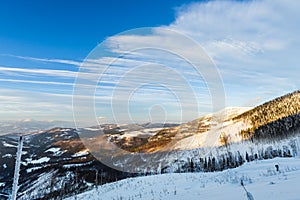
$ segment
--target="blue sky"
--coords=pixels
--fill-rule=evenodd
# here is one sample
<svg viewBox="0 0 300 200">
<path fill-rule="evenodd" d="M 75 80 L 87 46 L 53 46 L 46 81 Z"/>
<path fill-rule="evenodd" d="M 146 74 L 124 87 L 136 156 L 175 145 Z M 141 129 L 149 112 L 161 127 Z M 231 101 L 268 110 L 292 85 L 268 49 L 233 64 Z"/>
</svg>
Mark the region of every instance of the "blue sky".
<svg viewBox="0 0 300 200">
<path fill-rule="evenodd" d="M 36 0 L 32 1 L 2 1 L 0 9 L 1 36 L 0 37 L 1 47 L 0 52 L 28 56 L 33 55 L 42 57 L 46 55 L 68 59 L 83 59 L 98 43 L 102 42 L 105 38 L 126 30 L 139 27 L 158 26 L 171 23 L 175 17 L 174 9 L 189 1 L 179 0 L 174 1 L 170 0 L 162 1 L 157 0 L 151 1 L 142 1 L 136 0 L 124 1 L 120 0 L 106 1 L 86 0 L 88 1 L 62 1 L 56 0 L 43 2 Z"/>
<path fill-rule="evenodd" d="M 280 95 L 299 89 L 298 67 L 299 41 L 299 32 L 298 23 L 300 16 L 298 12 L 300 4 L 294 1 L 267 0 L 257 1 L 157 1 L 120 1 L 1 1 L 0 6 L 0 72 L 1 120 L 18 120 L 28 118 L 43 120 L 73 120 L 72 97 L 74 82 L 83 60 L 92 57 L 90 53 L 102 48 L 106 51 L 105 57 L 93 57 L 95 61 L 107 64 L 119 53 L 124 53 L 129 48 L 139 48 L 147 45 L 164 44 L 166 48 L 186 50 L 190 48 L 172 35 L 159 29 L 165 29 L 177 32 L 188 37 L 198 43 L 212 60 L 221 76 L 224 86 L 226 106 L 254 106 Z M 202 76 L 196 73 L 183 61 L 159 51 L 143 51 L 138 54 L 127 55 L 117 61 L 98 84 L 96 92 L 95 115 L 104 122 L 115 122 L 116 115 L 111 110 L 112 96 L 119 86 L 125 88 L 119 94 L 115 109 L 119 123 L 131 122 L 156 121 L 187 121 L 212 111 L 211 92 Z M 130 99 L 123 102 L 127 110 L 122 110 L 120 101 L 137 85 L 143 81 L 147 82 L 148 77 L 148 84 L 134 92 Z M 141 32 L 131 32 L 120 35 L 115 35 L 121 32 L 141 27 L 150 27 L 146 34 Z M 176 85 L 178 90 L 155 84 L 166 78 L 167 73 L 169 84 Z M 140 70 L 135 66 L 149 64 L 150 69 Z M 120 82 L 126 76 L 133 78 L 124 85 Z M 180 95 L 188 97 L 189 101 L 178 99 Z M 123 112 L 131 112 L 129 119 Z M 166 42 L 169 38 L 177 42 Z M 153 69 L 161 73 L 152 74 Z M 85 110 L 84 105 L 77 110 Z M 92 76 L 96 71 L 89 71 Z M 189 111 L 182 112 L 183 107 Z M 160 68 L 161 64 L 167 68 Z M 106 39 L 105 45 L 101 44 Z"/>
</svg>

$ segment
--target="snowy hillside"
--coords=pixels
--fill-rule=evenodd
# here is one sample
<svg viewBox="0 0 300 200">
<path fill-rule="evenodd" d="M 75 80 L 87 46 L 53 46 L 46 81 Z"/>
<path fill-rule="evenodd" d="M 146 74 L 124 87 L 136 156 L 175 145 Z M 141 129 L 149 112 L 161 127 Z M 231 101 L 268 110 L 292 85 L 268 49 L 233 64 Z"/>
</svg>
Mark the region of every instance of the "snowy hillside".
<svg viewBox="0 0 300 200">
<path fill-rule="evenodd" d="M 300 190 L 296 189 L 300 179 L 300 158 L 277 158 L 269 160 L 264 160 L 247 163 L 235 169 L 230 169 L 220 172 L 200 173 L 167 174 L 125 179 L 117 182 L 106 184 L 87 192 L 68 198 L 67 200 L 77 199 L 100 200 L 100 199 L 107 200 L 136 200 L 141 199 L 145 200 L 158 199 L 166 200 L 168 199 L 177 200 L 190 199 L 188 200 L 201 199 L 225 199 L 238 200 L 247 199 L 246 194 L 240 183 L 242 179 L 247 190 L 253 195 L 254 199 L 271 199 L 275 200 L 279 199 L 292 200 L 300 199 Z M 277 173 L 275 165 L 279 165 L 279 170 Z"/>
<path fill-rule="evenodd" d="M 18 187 L 18 199 L 22 200 L 33 199 L 40 200 L 64 198 L 90 190 L 98 185 L 101 196 L 98 198 L 98 190 L 80 195 L 81 199 L 87 199 L 89 194 L 96 199 L 195 199 L 199 198 L 210 199 L 227 199 L 232 195 L 236 195 L 233 199 L 243 199 L 243 191 L 239 184 L 241 176 L 248 188 L 259 199 L 266 199 L 273 191 L 276 197 L 270 196 L 274 199 L 284 199 L 281 193 L 290 192 L 291 186 L 297 182 L 290 182 L 294 176 L 299 179 L 298 170 L 300 163 L 299 159 L 293 159 L 300 156 L 300 91 L 295 92 L 278 98 L 255 108 L 227 108 L 219 112 L 201 117 L 190 122 L 179 125 L 175 124 L 125 124 L 121 125 L 109 124 L 85 128 L 73 129 L 58 128 L 32 133 L 25 136 L 22 154 Z M 19 134 L 5 134 L 0 137 L 0 194 L 7 199 L 12 191 L 12 181 L 14 174 L 15 158 Z M 131 152 L 125 157 L 113 148 L 118 147 Z M 103 157 L 108 158 L 113 167 L 111 168 L 101 162 Z M 281 173 L 274 173 L 274 162 L 279 162 Z M 210 146 L 205 145 L 212 137 L 214 144 Z M 297 197 L 296 191 L 292 191 L 293 196 L 289 196 L 289 200 Z M 99 147 L 103 147 L 105 151 L 99 151 Z M 126 179 L 138 176 L 142 178 Z M 150 174 L 158 176 L 146 176 Z"/>
<path fill-rule="evenodd" d="M 144 138 L 144 141 L 136 145 L 135 144 L 134 148 L 125 149 L 134 152 L 155 152 L 162 151 L 183 150 L 187 150 L 209 146 L 220 146 L 224 144 L 218 140 L 220 132 L 231 137 L 230 142 L 240 142 L 243 138 L 239 134 L 240 131 L 251 127 L 249 122 L 242 119 L 233 121 L 233 117 L 234 118 L 251 109 L 253 109 L 249 107 L 228 107 L 216 113 L 206 115 L 199 118 L 190 122 L 182 124 L 178 126 L 167 128 L 162 129 L 155 134 L 147 138 Z M 118 145 L 120 146 L 119 142 L 113 141 Z"/>
<path fill-rule="evenodd" d="M 188 150 L 198 148 L 216 146 L 220 146 L 247 140 L 257 140 L 254 142 L 267 142 L 274 139 L 275 141 L 292 136 L 300 131 L 300 100 L 300 91 L 296 91 L 264 103 L 254 108 L 245 107 L 237 108 L 232 107 L 226 108 L 218 112 L 204 116 L 190 122 L 182 124 L 176 127 L 166 128 L 159 131 L 154 135 L 144 140 L 131 148 L 125 149 L 134 152 L 153 152 L 179 150 Z M 116 145 L 120 145 L 116 141 Z"/>
<path fill-rule="evenodd" d="M 111 169 L 97 161 L 83 145 L 79 138 L 76 129 L 70 129 L 56 128 L 50 130 L 42 131 L 24 136 L 24 145 L 22 149 L 22 155 L 20 165 L 20 174 L 18 186 L 18 200 L 39 199 L 52 199 L 59 196 L 69 195 L 75 192 L 84 191 L 91 187 L 95 182 L 96 171 L 99 170 L 99 183 L 105 183 L 114 181 L 117 179 L 125 178 L 127 174 Z M 7 199 L 12 192 L 12 182 L 14 175 L 14 171 L 16 155 L 18 144 L 18 135 L 0 135 L 0 195 L 0 199 Z"/>
</svg>

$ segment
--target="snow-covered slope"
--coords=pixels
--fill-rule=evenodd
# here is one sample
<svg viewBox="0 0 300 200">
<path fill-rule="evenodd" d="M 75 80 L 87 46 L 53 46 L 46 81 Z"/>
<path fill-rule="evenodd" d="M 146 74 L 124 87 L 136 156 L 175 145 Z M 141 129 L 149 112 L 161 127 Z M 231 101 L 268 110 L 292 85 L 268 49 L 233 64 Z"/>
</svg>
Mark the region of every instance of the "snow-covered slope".
<svg viewBox="0 0 300 200">
<path fill-rule="evenodd" d="M 159 131 L 154 135 L 144 140 L 138 145 L 134 146 L 128 150 L 134 152 L 153 152 L 179 150 L 188 150 L 197 148 L 221 146 L 239 142 L 246 140 L 254 140 L 259 141 L 263 140 L 267 141 L 285 138 L 293 135 L 299 131 L 300 123 L 300 90 L 299 90 L 292 93 L 282 96 L 253 108 L 238 108 L 230 107 L 215 113 L 201 117 L 197 119 L 179 126 L 163 129 Z"/>
<path fill-rule="evenodd" d="M 175 174 L 125 180 L 117 183 L 102 186 L 100 192 L 105 195 L 95 199 L 176 199 L 199 198 L 228 199 L 230 195 L 240 194 L 232 199 L 241 199 L 242 190 L 238 184 L 241 174 L 245 174 L 245 184 L 252 182 L 247 188 L 258 191 L 253 195 L 259 199 L 266 199 L 258 188 L 262 188 L 267 191 L 271 187 L 275 188 L 276 197 L 283 197 L 276 194 L 277 191 L 289 192 L 290 186 L 281 190 L 282 185 L 291 185 L 296 183 L 286 182 L 284 173 L 294 173 L 284 167 L 294 165 L 300 166 L 299 161 L 279 159 L 282 173 L 273 176 L 273 170 L 268 172 L 267 168 L 274 168 L 274 160 L 265 161 L 261 160 L 279 157 L 295 157 L 300 155 L 300 90 L 296 92 L 283 96 L 254 108 L 227 108 L 217 113 L 211 114 L 181 125 L 171 124 L 125 124 L 121 125 L 107 124 L 97 127 L 82 128 L 77 130 L 57 128 L 33 133 L 27 136 L 23 147 L 18 195 L 18 199 L 49 199 L 67 197 L 90 189 L 95 185 L 100 185 L 129 177 L 153 174 L 187 172 L 198 172 L 194 174 Z M 18 134 L 0 136 L 0 194 L 11 194 L 11 189 Z M 132 152 L 125 156 L 117 151 L 109 151 L 116 146 Z M 111 169 L 99 161 L 104 157 L 109 158 L 113 166 Z M 213 146 L 205 146 L 212 137 Z M 99 151 L 99 146 L 103 146 L 105 151 Z M 261 163 L 256 166 L 252 167 L 253 163 Z M 134 174 L 123 172 L 126 169 Z M 278 184 L 272 177 L 279 179 Z M 144 152 L 144 154 L 137 154 L 133 152 Z M 227 170 L 241 166 L 239 169 Z M 258 175 L 266 173 L 266 177 Z M 79 199 L 87 199 L 84 195 Z M 95 196 L 95 191 L 90 195 Z M 106 192 L 112 189 L 112 193 Z M 267 195 L 271 195 L 270 191 Z"/>
<path fill-rule="evenodd" d="M 219 123 L 213 128 L 203 132 L 196 131 L 195 133 L 190 136 L 180 140 L 173 145 L 172 148 L 173 149 L 185 150 L 214 145 L 219 146 L 224 144 L 219 140 L 210 142 L 213 144 L 210 144 L 208 138 L 213 134 L 221 135 L 221 133 L 226 136 L 230 138 L 230 143 L 238 142 L 243 139 L 239 134 L 240 131 L 251 127 L 250 123 L 241 119 L 233 121 L 232 118 L 241 114 L 251 109 L 250 107 L 229 107 L 214 115 L 214 116 L 210 115 L 211 117 L 220 118 Z M 211 119 L 206 122 L 210 127 L 212 124 Z M 197 123 L 201 125 L 201 121 Z"/>
<path fill-rule="evenodd" d="M 241 130 L 245 130 L 251 127 L 250 121 L 245 121 L 244 119 L 234 120 L 232 119 L 253 108 L 249 107 L 228 107 L 216 113 L 211 114 L 203 116 L 197 119 L 187 123 L 182 124 L 179 126 L 168 128 L 163 129 L 147 139 L 143 144 L 129 150 L 131 151 L 138 152 L 153 152 L 162 151 L 183 150 L 187 150 L 204 147 L 218 146 L 225 145 L 218 139 L 221 133 L 225 135 L 229 138 L 231 143 L 240 141 L 243 139 L 239 134 Z"/>
<path fill-rule="evenodd" d="M 135 200 L 142 199 L 144 200 L 159 199 L 165 200 L 170 199 L 174 200 L 219 199 L 223 199 L 238 200 L 247 199 L 246 193 L 240 184 L 242 179 L 247 190 L 253 195 L 254 199 L 291 200 L 300 200 L 300 191 L 298 188 L 300 177 L 300 158 L 276 158 L 269 160 L 264 160 L 247 163 L 238 168 L 226 170 L 221 172 L 203 173 L 164 174 L 160 175 L 132 178 L 127 179 L 112 183 L 106 184 L 92 190 L 67 199 L 67 200 L 78 199 L 98 200 L 129 199 Z M 279 165 L 279 172 L 276 172 L 275 164 Z"/>
<path fill-rule="evenodd" d="M 55 128 L 30 134 L 23 136 L 24 142 L 22 150 L 22 155 L 20 165 L 20 173 L 18 185 L 18 193 L 17 200 L 50 199 L 56 197 L 73 194 L 72 193 L 85 190 L 95 183 L 96 170 L 99 170 L 99 181 L 101 172 L 106 174 L 101 176 L 101 183 L 111 182 L 121 178 L 125 178 L 123 173 L 110 168 L 99 162 L 85 147 L 79 138 L 77 130 L 73 129 Z M 18 134 L 7 134 L 0 137 L 0 195 L 0 199 L 7 199 L 12 192 L 12 182 L 14 175 L 15 159 L 18 146 Z M 65 187 L 69 188 L 66 191 Z"/>
</svg>

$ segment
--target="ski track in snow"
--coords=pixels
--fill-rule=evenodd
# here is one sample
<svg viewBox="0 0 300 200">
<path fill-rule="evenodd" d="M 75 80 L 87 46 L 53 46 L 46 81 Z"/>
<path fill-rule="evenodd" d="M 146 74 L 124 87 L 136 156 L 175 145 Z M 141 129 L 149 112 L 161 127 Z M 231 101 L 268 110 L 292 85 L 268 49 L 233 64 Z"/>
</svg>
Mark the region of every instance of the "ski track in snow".
<svg viewBox="0 0 300 200">
<path fill-rule="evenodd" d="M 148 176 L 144 177 L 130 178 L 116 182 L 107 184 L 100 186 L 96 189 L 77 195 L 77 199 L 100 200 L 98 199 L 108 200 L 131 199 L 135 200 L 144 199 L 142 200 L 160 199 L 165 200 L 170 199 L 174 200 L 195 199 L 223 199 L 238 200 L 247 199 L 246 194 L 240 184 L 242 178 L 247 190 L 253 195 L 254 199 L 291 200 L 300 200 L 300 194 L 299 186 L 300 176 L 300 158 L 274 158 L 276 159 L 254 161 L 243 165 L 234 169 L 229 169 L 221 172 L 199 173 L 168 174 Z M 279 172 L 276 171 L 275 164 L 279 164 Z M 75 199 L 75 196 L 67 199 L 68 200 Z"/>
</svg>

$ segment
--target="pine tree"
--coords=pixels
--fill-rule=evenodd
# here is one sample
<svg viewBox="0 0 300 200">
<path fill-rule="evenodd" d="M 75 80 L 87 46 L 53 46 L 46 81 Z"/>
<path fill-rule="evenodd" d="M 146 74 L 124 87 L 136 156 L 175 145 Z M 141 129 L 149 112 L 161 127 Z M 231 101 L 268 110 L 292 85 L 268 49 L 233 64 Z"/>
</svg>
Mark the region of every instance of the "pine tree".
<svg viewBox="0 0 300 200">
<path fill-rule="evenodd" d="M 246 156 L 246 161 L 249 162 L 250 162 L 249 156 L 247 152 L 246 151 L 246 155 L 245 158 Z"/>
<path fill-rule="evenodd" d="M 216 161 L 215 157 L 213 157 L 211 163 L 211 171 L 216 171 Z"/>
<path fill-rule="evenodd" d="M 210 157 L 209 156 L 208 163 L 208 171 L 211 172 L 212 170 L 212 162 Z"/>
<path fill-rule="evenodd" d="M 205 156 L 204 165 L 204 171 L 208 171 L 208 167 L 207 158 Z"/>
<path fill-rule="evenodd" d="M 193 172 L 194 172 L 194 163 L 192 158 L 190 161 L 190 171 Z"/>
</svg>

